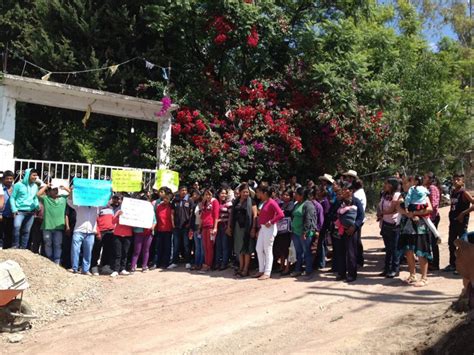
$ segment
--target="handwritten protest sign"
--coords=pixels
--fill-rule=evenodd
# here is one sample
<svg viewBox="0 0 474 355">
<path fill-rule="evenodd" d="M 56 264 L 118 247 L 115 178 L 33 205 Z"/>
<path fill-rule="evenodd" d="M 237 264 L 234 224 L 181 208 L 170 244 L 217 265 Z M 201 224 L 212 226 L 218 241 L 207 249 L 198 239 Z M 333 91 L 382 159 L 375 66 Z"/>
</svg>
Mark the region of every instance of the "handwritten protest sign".
<svg viewBox="0 0 474 355">
<path fill-rule="evenodd" d="M 53 178 L 51 181 L 51 188 L 58 188 L 58 194 L 63 196 L 67 196 L 69 193 L 65 190 L 61 188 L 61 186 L 66 187 L 70 186 L 69 185 L 69 180 L 65 179 L 61 179 Z"/>
<path fill-rule="evenodd" d="M 112 179 L 112 185 L 113 191 L 120 192 L 138 192 L 142 190 L 142 178 L 143 176 L 142 171 L 136 170 L 113 170 L 111 175 Z"/>
<path fill-rule="evenodd" d="M 122 202 L 121 209 L 123 213 L 120 217 L 120 224 L 135 227 L 150 229 L 153 224 L 153 220 L 154 210 L 152 204 L 148 201 L 129 198 L 124 197 Z"/>
<path fill-rule="evenodd" d="M 157 171 L 156 176 L 155 183 L 153 187 L 153 189 L 158 189 L 165 186 L 169 188 L 174 192 L 178 191 L 179 185 L 179 173 L 171 170 L 165 169 L 161 169 Z"/>
<path fill-rule="evenodd" d="M 107 205 L 111 196 L 112 190 L 112 185 L 111 181 L 103 180 L 85 179 L 79 178 L 75 178 L 73 181 L 74 190 L 73 195 L 73 204 L 80 206 L 85 206 L 102 207 Z"/>
</svg>

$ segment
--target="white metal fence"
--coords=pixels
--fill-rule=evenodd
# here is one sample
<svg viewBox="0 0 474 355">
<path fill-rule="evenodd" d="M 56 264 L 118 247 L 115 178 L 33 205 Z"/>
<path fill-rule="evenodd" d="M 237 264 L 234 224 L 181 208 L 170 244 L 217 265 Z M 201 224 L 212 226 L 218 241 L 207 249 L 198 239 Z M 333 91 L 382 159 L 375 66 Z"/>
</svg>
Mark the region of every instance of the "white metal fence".
<svg viewBox="0 0 474 355">
<path fill-rule="evenodd" d="M 107 180 L 111 179 L 112 170 L 140 170 L 143 174 L 143 186 L 145 191 L 150 191 L 154 184 L 155 180 L 156 170 L 150 169 L 141 169 L 126 167 L 91 164 L 81 163 L 65 162 L 47 161 L 23 159 L 15 159 L 15 181 L 20 180 L 23 176 L 26 169 L 31 168 L 38 170 L 41 179 L 46 180 L 53 178 L 66 179 L 71 180 L 75 177 L 94 179 Z"/>
</svg>

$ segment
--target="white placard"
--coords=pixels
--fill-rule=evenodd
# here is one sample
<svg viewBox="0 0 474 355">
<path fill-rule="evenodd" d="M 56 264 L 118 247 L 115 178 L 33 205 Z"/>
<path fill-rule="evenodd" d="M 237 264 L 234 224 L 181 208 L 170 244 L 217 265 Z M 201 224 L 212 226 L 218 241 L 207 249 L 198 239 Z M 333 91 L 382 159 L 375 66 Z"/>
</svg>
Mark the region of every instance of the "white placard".
<svg viewBox="0 0 474 355">
<path fill-rule="evenodd" d="M 120 224 L 135 227 L 150 229 L 153 224 L 153 216 L 154 212 L 153 205 L 148 201 L 129 198 L 124 197 L 122 202 L 121 209 L 123 213 L 120 217 Z"/>
<path fill-rule="evenodd" d="M 69 180 L 65 179 L 59 179 L 53 178 L 51 181 L 51 188 L 58 188 L 58 194 L 61 195 L 66 196 L 70 194 L 65 190 L 61 188 L 61 186 L 68 187 L 69 185 Z"/>
</svg>

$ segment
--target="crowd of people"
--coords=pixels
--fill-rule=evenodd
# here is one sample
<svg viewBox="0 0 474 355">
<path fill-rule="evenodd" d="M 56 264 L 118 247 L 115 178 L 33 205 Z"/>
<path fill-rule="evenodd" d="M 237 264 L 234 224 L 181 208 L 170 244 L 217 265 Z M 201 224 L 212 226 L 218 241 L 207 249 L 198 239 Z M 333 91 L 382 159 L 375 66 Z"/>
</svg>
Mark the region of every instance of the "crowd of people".
<svg viewBox="0 0 474 355">
<path fill-rule="evenodd" d="M 77 206 L 73 202 L 74 186 L 60 186 L 68 195 L 61 194 L 47 182 L 41 182 L 35 169 L 28 169 L 20 181 L 14 184 L 15 177 L 12 171 L 4 171 L 0 191 L 0 249 L 15 248 L 27 249 L 39 253 L 72 272 L 93 275 L 105 274 L 114 277 L 158 269 L 172 270 L 183 265 L 186 270 L 202 273 L 233 268 L 235 278 L 254 277 L 261 281 L 271 279 L 272 272 L 284 276 L 311 279 L 316 269 L 325 269 L 328 263 L 337 280 L 352 282 L 356 280 L 358 269 L 364 265 L 364 254 L 361 233 L 364 225 L 367 200 L 363 184 L 356 171 L 349 170 L 336 177 L 326 174 L 319 177 L 316 183 L 309 179 L 303 187 L 298 183 L 296 176 L 272 184 L 266 181 L 248 181 L 232 187 L 224 183 L 216 190 L 212 187 L 202 187 L 196 182 L 190 187 L 180 186 L 177 192 L 165 186 L 148 193 L 114 193 L 106 207 Z M 377 215 L 385 248 L 384 268 L 380 276 L 391 278 L 399 276 L 401 259 L 407 261 L 409 277 L 404 281 L 418 287 L 426 286 L 429 268 L 439 270 L 439 248 L 440 238 L 437 228 L 439 223 L 440 190 L 433 172 L 421 176 L 392 176 L 385 180 L 377 210 Z M 470 212 L 474 210 L 474 199 L 464 187 L 463 174 L 454 174 L 449 217 L 449 264 L 444 270 L 455 272 L 455 240 L 466 236 Z M 149 229 L 131 227 L 120 223 L 121 205 L 124 196 L 147 200 L 152 204 L 154 212 L 153 226 Z M 416 261 L 419 261 L 421 278 L 416 275 Z"/>
</svg>

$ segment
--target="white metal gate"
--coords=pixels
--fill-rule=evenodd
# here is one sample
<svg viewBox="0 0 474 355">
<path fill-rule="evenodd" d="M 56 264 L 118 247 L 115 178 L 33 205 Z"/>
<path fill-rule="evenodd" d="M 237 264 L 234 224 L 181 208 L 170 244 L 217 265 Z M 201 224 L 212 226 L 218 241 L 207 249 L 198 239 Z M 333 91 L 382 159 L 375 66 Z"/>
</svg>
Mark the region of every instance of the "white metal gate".
<svg viewBox="0 0 474 355">
<path fill-rule="evenodd" d="M 31 168 L 37 169 L 42 180 L 47 180 L 51 178 L 55 178 L 72 180 L 75 177 L 105 180 L 110 180 L 112 170 L 140 170 L 143 174 L 143 186 L 146 191 L 150 191 L 152 188 L 155 181 L 156 170 L 150 169 L 142 169 L 126 167 L 93 164 L 66 162 L 48 161 L 21 159 L 15 159 L 15 181 L 20 180 L 26 169 Z"/>
</svg>

